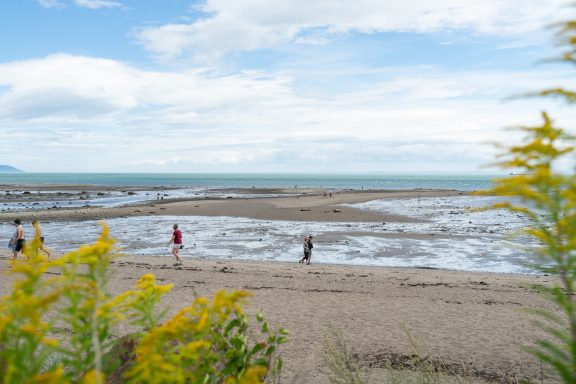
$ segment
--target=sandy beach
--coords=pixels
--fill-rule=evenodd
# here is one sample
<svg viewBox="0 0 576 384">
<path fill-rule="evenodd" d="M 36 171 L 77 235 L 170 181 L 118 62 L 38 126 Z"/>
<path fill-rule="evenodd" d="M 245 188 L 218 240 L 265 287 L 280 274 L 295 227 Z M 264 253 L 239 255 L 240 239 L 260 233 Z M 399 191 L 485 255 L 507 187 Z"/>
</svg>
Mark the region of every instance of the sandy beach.
<svg viewBox="0 0 576 384">
<path fill-rule="evenodd" d="M 257 198 L 181 199 L 152 200 L 142 204 L 109 208 L 93 207 L 68 208 L 55 206 L 51 209 L 25 210 L 1 212 L 3 219 L 8 220 L 18 217 L 27 222 L 35 218 L 44 221 L 61 221 L 94 220 L 121 217 L 159 215 L 196 216 L 220 216 L 243 217 L 266 220 L 368 222 L 394 221 L 401 222 L 414 222 L 413 218 L 398 215 L 380 214 L 341 206 L 341 204 L 351 204 L 383 199 L 452 196 L 460 196 L 464 192 L 439 190 L 379 191 L 342 191 L 334 192 L 331 197 L 325 197 L 323 190 L 297 189 L 280 190 L 276 189 L 263 189 L 229 190 L 227 192 L 238 192 L 249 193 Z M 17 201 L 32 201 L 45 197 L 37 194 L 22 195 L 22 191 L 37 190 L 30 187 L 19 187 L 20 197 L 12 197 Z M 89 190 L 85 187 L 75 187 L 76 195 L 102 193 L 100 188 Z M 260 198 L 256 196 L 273 193 L 282 194 L 282 197 Z M 64 186 L 57 186 L 53 189 L 62 190 Z M 126 188 L 113 188 L 117 190 L 126 191 Z M 74 194 L 69 192 L 68 197 Z"/>
<path fill-rule="evenodd" d="M 183 267 L 174 269 L 170 258 L 143 258 L 130 257 L 119 259 L 112 268 L 110 291 L 116 293 L 131 288 L 142 274 L 153 273 L 161 283 L 174 283 L 175 287 L 162 301 L 171 313 L 191 302 L 195 294 L 209 296 L 220 289 L 242 289 L 254 293 L 248 310 L 253 313 L 261 308 L 271 323 L 287 328 L 290 332 L 290 342 L 284 346 L 282 353 L 286 363 L 283 376 L 285 383 L 328 383 L 324 371 L 321 353 L 324 338 L 332 328 L 341 333 L 358 353 L 361 362 L 369 366 L 375 380 L 391 355 L 398 360 L 413 354 L 403 330 L 404 323 L 419 341 L 419 346 L 423 354 L 442 361 L 451 371 L 468 376 L 472 382 L 512 383 L 522 379 L 540 380 L 540 364 L 520 349 L 532 342 L 540 334 L 523 310 L 527 308 L 545 308 L 550 306 L 529 285 L 536 283 L 551 283 L 552 278 L 515 275 L 470 273 L 435 270 L 318 265 L 306 266 L 296 263 L 205 261 L 186 261 Z M 0 264 L 4 272 L 8 266 L 4 257 Z M 7 293 L 7 283 L 1 285 L 2 294 Z"/>
<path fill-rule="evenodd" d="M 422 353 L 435 361 L 441 361 L 447 370 L 469 377 L 472 382 L 512 383 L 525 379 L 540 381 L 540 363 L 521 349 L 541 334 L 524 310 L 528 308 L 551 308 L 531 286 L 536 283 L 551 284 L 554 278 L 546 276 L 462 272 L 432 269 L 369 267 L 314 263 L 308 267 L 294 262 L 279 262 L 195 259 L 192 250 L 183 267 L 172 267 L 172 258 L 159 256 L 130 256 L 117 260 L 112 269 L 110 289 L 115 294 L 131 287 L 142 274 L 153 272 L 161 283 L 174 283 L 175 287 L 163 302 L 171 314 L 191 301 L 195 294 L 210 296 L 219 289 L 243 289 L 254 293 L 249 310 L 253 313 L 262 308 L 268 320 L 290 330 L 290 342 L 283 347 L 285 363 L 283 383 L 328 383 L 321 357 L 323 340 L 332 328 L 340 332 L 357 352 L 360 361 L 366 366 L 375 383 L 389 360 L 401 361 L 413 353 L 403 330 L 404 324 L 418 340 Z M 298 191 L 297 195 L 272 198 L 171 201 L 149 202 L 142 205 L 113 208 L 55 209 L 35 211 L 2 213 L 2 221 L 7 222 L 18 216 L 24 221 L 35 217 L 44 222 L 57 221 L 73 221 L 140 216 L 225 216 L 269 220 L 333 222 L 383 222 L 410 223 L 423 220 L 401 215 L 369 211 L 341 205 L 388 199 L 462 196 L 458 191 L 341 191 L 325 198 L 321 191 Z M 8 250 L 3 250 L 1 264 L 3 270 L 7 270 Z M 390 237 L 407 237 L 407 233 L 386 233 Z M 2 293 L 6 293 L 8 288 L 6 282 L 0 286 Z"/>
</svg>

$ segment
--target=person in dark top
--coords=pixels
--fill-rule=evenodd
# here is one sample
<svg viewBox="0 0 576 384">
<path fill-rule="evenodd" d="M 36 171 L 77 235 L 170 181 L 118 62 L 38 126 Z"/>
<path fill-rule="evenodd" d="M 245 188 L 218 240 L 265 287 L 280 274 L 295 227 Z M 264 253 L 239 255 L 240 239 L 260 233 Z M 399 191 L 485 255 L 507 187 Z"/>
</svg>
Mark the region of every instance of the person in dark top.
<svg viewBox="0 0 576 384">
<path fill-rule="evenodd" d="M 309 265 L 311 264 L 311 260 L 313 245 L 312 241 L 313 237 L 314 236 L 308 236 L 307 244 L 308 246 L 308 252 L 307 263 L 305 264 Z"/>
<path fill-rule="evenodd" d="M 183 247 L 182 242 L 182 234 L 180 230 L 178 228 L 178 224 L 174 224 L 173 226 L 173 230 L 174 230 L 171 238 L 169 242 L 168 243 L 168 247 L 171 243 L 173 244 L 172 251 L 172 255 L 174 255 L 176 259 L 176 264 L 173 265 L 175 266 L 182 265 L 182 260 L 179 255 L 179 250 Z"/>
<path fill-rule="evenodd" d="M 304 254 L 302 258 L 299 261 L 299 263 L 303 263 L 308 259 L 309 255 L 308 241 L 308 237 L 307 236 L 304 238 L 303 245 L 303 250 Z"/>
<path fill-rule="evenodd" d="M 312 242 L 312 236 L 308 236 L 304 238 L 303 247 L 304 254 L 303 258 L 299 260 L 299 263 L 306 263 L 308 266 L 310 263 L 313 245 Z"/>
</svg>

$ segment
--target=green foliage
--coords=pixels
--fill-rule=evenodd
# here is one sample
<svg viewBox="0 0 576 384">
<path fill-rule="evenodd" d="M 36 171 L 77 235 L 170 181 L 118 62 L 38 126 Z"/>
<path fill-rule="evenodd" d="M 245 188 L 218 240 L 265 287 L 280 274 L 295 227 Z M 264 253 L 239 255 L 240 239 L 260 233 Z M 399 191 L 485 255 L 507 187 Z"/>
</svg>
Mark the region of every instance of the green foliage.
<svg viewBox="0 0 576 384">
<path fill-rule="evenodd" d="M 508 202 L 497 204 L 494 208 L 504 208 L 525 215 L 530 222 L 530 226 L 526 229 L 526 233 L 539 241 L 540 246 L 537 251 L 542 261 L 540 268 L 559 277 L 559 286 L 539 288 L 560 310 L 562 315 L 558 316 L 546 311 L 531 311 L 539 318 L 538 324 L 549 336 L 549 338 L 536 340 L 536 348 L 530 348 L 531 352 L 555 371 L 565 383 L 576 383 L 576 182 L 576 174 L 561 174 L 554 171 L 554 166 L 574 151 L 574 137 L 567 134 L 563 129 L 556 127 L 546 113 L 543 113 L 544 122 L 541 126 L 520 128 L 525 132 L 526 139 L 525 144 L 508 148 L 503 155 L 505 159 L 497 164 L 503 168 L 520 174 L 498 180 L 494 188 L 488 193 L 515 198 L 518 203 Z M 560 45 L 568 48 L 557 61 L 576 64 L 576 21 L 572 20 L 557 25 Z M 576 92 L 562 88 L 552 88 L 538 93 L 535 95 L 558 97 L 569 103 L 576 103 Z"/>
<path fill-rule="evenodd" d="M 162 296 L 171 290 L 172 285 L 157 285 L 152 274 L 141 276 L 134 289 L 113 297 L 106 293 L 106 280 L 110 263 L 117 256 L 113 239 L 109 237 L 107 227 L 103 225 L 103 231 L 98 241 L 54 260 L 48 260 L 37 252 L 41 241 L 37 236 L 25 250 L 26 259 L 14 262 L 9 272 L 14 277 L 13 288 L 10 294 L 0 299 L 0 381 L 4 383 L 197 383 L 255 384 L 278 375 L 283 362 L 277 353 L 278 346 L 286 341 L 286 330 L 272 331 L 261 314 L 256 316 L 262 340 L 251 342 L 248 337 L 248 317 L 241 308 L 249 295 L 244 291 L 218 292 L 211 302 L 202 297 L 197 297 L 192 305 L 181 310 L 172 318 L 161 324 L 156 307 Z M 120 321 L 139 328 L 136 333 L 115 340 L 112 330 Z"/>
<path fill-rule="evenodd" d="M 562 174 L 555 171 L 555 166 L 569 155 L 574 153 L 574 137 L 568 134 L 562 129 L 555 126 L 547 114 L 543 112 L 543 122 L 540 126 L 519 128 L 525 133 L 525 143 L 507 148 L 498 164 L 501 168 L 515 172 L 512 176 L 496 180 L 495 185 L 488 193 L 513 198 L 504 203 L 496 204 L 493 208 L 504 208 L 524 215 L 531 223 L 524 231 L 539 242 L 538 253 L 542 261 L 540 268 L 545 272 L 559 276 L 559 286 L 539 288 L 553 301 L 562 312 L 562 316 L 557 316 L 545 311 L 533 311 L 539 318 L 538 325 L 549 335 L 549 339 L 539 339 L 530 351 L 550 367 L 567 383 L 576 383 L 576 182 L 576 174 Z M 560 60 L 576 64 L 576 21 L 570 21 L 560 25 L 559 37 L 568 48 Z M 544 90 L 537 95 L 546 96 L 557 96 L 570 103 L 576 102 L 576 93 L 562 88 Z"/>
<path fill-rule="evenodd" d="M 562 158 L 574 152 L 574 138 L 566 134 L 562 129 L 555 127 L 550 118 L 544 112 L 542 125 L 522 128 L 527 138 L 524 144 L 510 147 L 499 164 L 502 168 L 512 170 L 518 174 L 496 180 L 494 188 L 486 192 L 515 199 L 497 204 L 493 208 L 503 208 L 523 214 L 531 223 L 524 231 L 539 241 L 538 253 L 542 261 L 541 268 L 544 272 L 552 273 L 559 276 L 561 285 L 554 287 L 541 287 L 547 296 L 561 309 L 565 316 L 559 317 L 540 311 L 540 325 L 551 337 L 553 341 L 546 339 L 537 340 L 537 348 L 532 348 L 531 352 L 555 369 L 566 383 L 576 383 L 576 205 L 576 175 L 556 173 L 553 168 Z"/>
<path fill-rule="evenodd" d="M 248 325 L 248 316 L 244 314 L 240 305 L 248 295 L 241 291 L 229 293 L 219 291 L 211 303 L 206 298 L 197 298 L 192 306 L 183 309 L 167 322 L 153 329 L 144 336 L 136 348 L 136 362 L 128 374 L 129 382 L 162 383 L 168 382 L 189 383 L 245 383 L 258 382 L 269 374 L 271 369 L 274 375 L 281 367 L 281 360 L 276 355 L 278 345 L 286 341 L 285 336 L 286 332 L 282 330 L 272 334 L 262 316 L 257 316 L 261 332 L 267 339 L 251 345 L 247 337 Z"/>
<path fill-rule="evenodd" d="M 562 55 L 561 60 L 570 63 L 576 64 L 576 20 L 569 20 L 558 25 L 558 36 L 560 40 L 560 45 L 567 47 L 567 51 Z"/>
<path fill-rule="evenodd" d="M 560 23 L 555 26 L 557 29 L 557 35 L 560 45 L 566 47 L 566 51 L 559 58 L 552 60 L 572 64 L 576 64 L 576 20 L 570 20 L 565 22 Z M 576 92 L 562 88 L 552 88 L 534 94 L 533 96 L 541 96 L 558 98 L 572 104 L 576 102 Z"/>
</svg>

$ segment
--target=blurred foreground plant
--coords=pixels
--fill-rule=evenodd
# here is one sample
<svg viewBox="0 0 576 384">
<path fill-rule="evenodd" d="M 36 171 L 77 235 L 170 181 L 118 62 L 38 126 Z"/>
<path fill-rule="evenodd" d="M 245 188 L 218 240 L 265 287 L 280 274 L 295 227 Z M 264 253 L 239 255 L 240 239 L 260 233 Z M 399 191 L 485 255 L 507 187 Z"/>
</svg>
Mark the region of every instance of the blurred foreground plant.
<svg viewBox="0 0 576 384">
<path fill-rule="evenodd" d="M 567 155 L 574 153 L 575 138 L 562 129 L 555 126 L 547 114 L 543 113 L 543 123 L 539 126 L 521 128 L 525 135 L 525 144 L 507 148 L 502 156 L 503 160 L 497 163 L 501 168 L 513 171 L 513 175 L 496 181 L 494 188 L 487 193 L 513 198 L 504 203 L 496 204 L 494 208 L 504 208 L 521 214 L 528 218 L 530 225 L 526 230 L 527 234 L 538 240 L 540 246 L 536 250 L 542 262 L 539 266 L 542 271 L 559 276 L 560 284 L 554 287 L 539 287 L 557 306 L 563 314 L 559 316 L 546 311 L 532 311 L 539 315 L 541 328 L 548 333 L 551 339 L 539 339 L 530 351 L 555 371 L 565 383 L 576 383 L 576 175 L 573 168 L 572 173 L 563 174 L 555 171 L 555 167 L 565 159 Z M 557 24 L 559 44 L 568 48 L 557 61 L 576 64 L 576 19 Z M 576 103 L 576 92 L 563 88 L 552 88 L 531 95 L 560 98 L 570 104 Z"/>
<path fill-rule="evenodd" d="M 534 311 L 543 320 L 538 323 L 551 338 L 536 340 L 536 347 L 529 349 L 533 354 L 553 368 L 566 383 L 576 383 L 576 173 L 558 173 L 555 168 L 575 151 L 575 138 L 556 126 L 546 113 L 543 113 L 543 122 L 540 126 L 520 128 L 526 137 L 523 144 L 506 148 L 497 165 L 504 169 L 512 171 L 511 176 L 496 180 L 493 189 L 484 192 L 510 198 L 506 201 L 495 205 L 494 208 L 503 208 L 525 215 L 531 224 L 524 231 L 539 242 L 537 252 L 542 262 L 538 267 L 544 272 L 553 274 L 559 277 L 559 285 L 552 287 L 538 287 L 561 309 L 562 315 L 558 316 L 546 311 Z M 568 49 L 559 60 L 576 64 L 576 21 L 569 21 L 559 25 L 559 36 Z M 576 103 L 576 93 L 562 88 L 554 88 L 537 93 L 537 95 L 558 97 L 569 103 Z"/>
<path fill-rule="evenodd" d="M 271 331 L 261 314 L 256 315 L 261 340 L 252 342 L 248 338 L 248 317 L 241 308 L 249 294 L 242 291 L 217 293 L 211 301 L 202 297 L 196 298 L 192 305 L 181 310 L 172 318 L 161 324 L 156 308 L 162 296 L 171 290 L 172 285 L 157 285 L 152 274 L 141 276 L 134 289 L 113 297 L 106 293 L 106 279 L 110 263 L 117 255 L 113 239 L 109 237 L 107 226 L 103 226 L 102 233 L 96 243 L 82 247 L 55 260 L 48 260 L 37 252 L 41 241 L 37 236 L 25 250 L 26 260 L 14 262 L 8 272 L 13 278 L 13 286 L 10 294 L 0 299 L 0 383 L 104 383 L 113 381 L 129 383 L 261 383 L 278 375 L 283 363 L 276 350 L 285 340 L 285 330 Z M 113 327 L 121 322 L 140 329 L 127 338 L 114 339 Z M 131 341 L 122 362 L 110 357 L 116 347 L 127 340 Z"/>
<path fill-rule="evenodd" d="M 560 285 L 552 287 L 539 287 L 559 308 L 565 316 L 558 316 L 546 311 L 534 311 L 545 321 L 538 323 L 553 339 L 539 339 L 536 343 L 538 347 L 530 349 L 533 354 L 554 368 L 565 383 L 576 383 L 576 174 L 559 174 L 552 168 L 565 156 L 574 152 L 573 138 L 565 133 L 562 129 L 555 127 L 545 112 L 543 116 L 544 122 L 541 126 L 520 128 L 526 133 L 526 142 L 522 145 L 510 147 L 499 165 L 504 169 L 514 170 L 514 174 L 508 177 L 496 180 L 493 188 L 485 192 L 511 198 L 507 201 L 496 204 L 492 208 L 503 208 L 524 215 L 530 223 L 525 232 L 530 236 L 538 240 L 537 252 L 542 262 L 538 266 L 542 271 L 559 276 Z"/>
</svg>

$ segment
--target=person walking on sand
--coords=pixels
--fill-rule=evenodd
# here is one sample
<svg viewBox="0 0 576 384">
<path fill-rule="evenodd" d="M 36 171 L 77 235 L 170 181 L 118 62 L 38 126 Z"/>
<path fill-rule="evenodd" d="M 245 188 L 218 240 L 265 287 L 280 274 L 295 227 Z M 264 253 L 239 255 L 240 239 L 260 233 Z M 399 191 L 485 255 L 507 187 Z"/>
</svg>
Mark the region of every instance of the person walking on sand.
<svg viewBox="0 0 576 384">
<path fill-rule="evenodd" d="M 18 253 L 22 251 L 24 246 L 25 240 L 25 232 L 20 219 L 14 219 L 13 225 L 16 226 L 16 232 L 12 238 L 10 242 L 11 244 L 10 248 L 12 249 L 13 255 L 13 262 L 18 258 Z"/>
<path fill-rule="evenodd" d="M 37 220 L 33 220 L 32 223 L 36 231 L 37 236 L 39 236 L 40 240 L 40 246 L 37 250 L 37 254 L 39 249 L 40 250 L 44 252 L 49 258 L 50 256 L 50 252 L 44 248 L 44 243 L 45 239 L 43 235 L 42 229 L 40 224 Z"/>
<path fill-rule="evenodd" d="M 303 263 L 308 260 L 309 254 L 308 242 L 308 238 L 307 235 L 304 239 L 303 244 L 303 249 L 304 255 L 300 260 L 299 258 L 299 263 Z"/>
<path fill-rule="evenodd" d="M 178 228 L 178 224 L 174 224 L 173 226 L 173 230 L 174 230 L 171 238 L 167 245 L 168 247 L 171 243 L 173 244 L 172 251 L 172 255 L 174 255 L 176 259 L 176 264 L 173 265 L 176 266 L 182 265 L 182 260 L 179 255 L 179 250 L 183 247 L 182 242 L 182 234 L 180 230 Z"/>
<path fill-rule="evenodd" d="M 308 236 L 307 241 L 308 252 L 307 263 L 305 264 L 309 265 L 311 264 L 311 260 L 313 245 L 312 241 L 313 237 L 314 236 Z"/>
<path fill-rule="evenodd" d="M 304 255 L 299 261 L 299 263 L 305 263 L 308 265 L 310 264 L 311 256 L 311 254 L 313 246 L 312 241 L 311 243 L 312 236 L 306 236 L 304 239 L 303 243 L 303 247 Z"/>
</svg>

